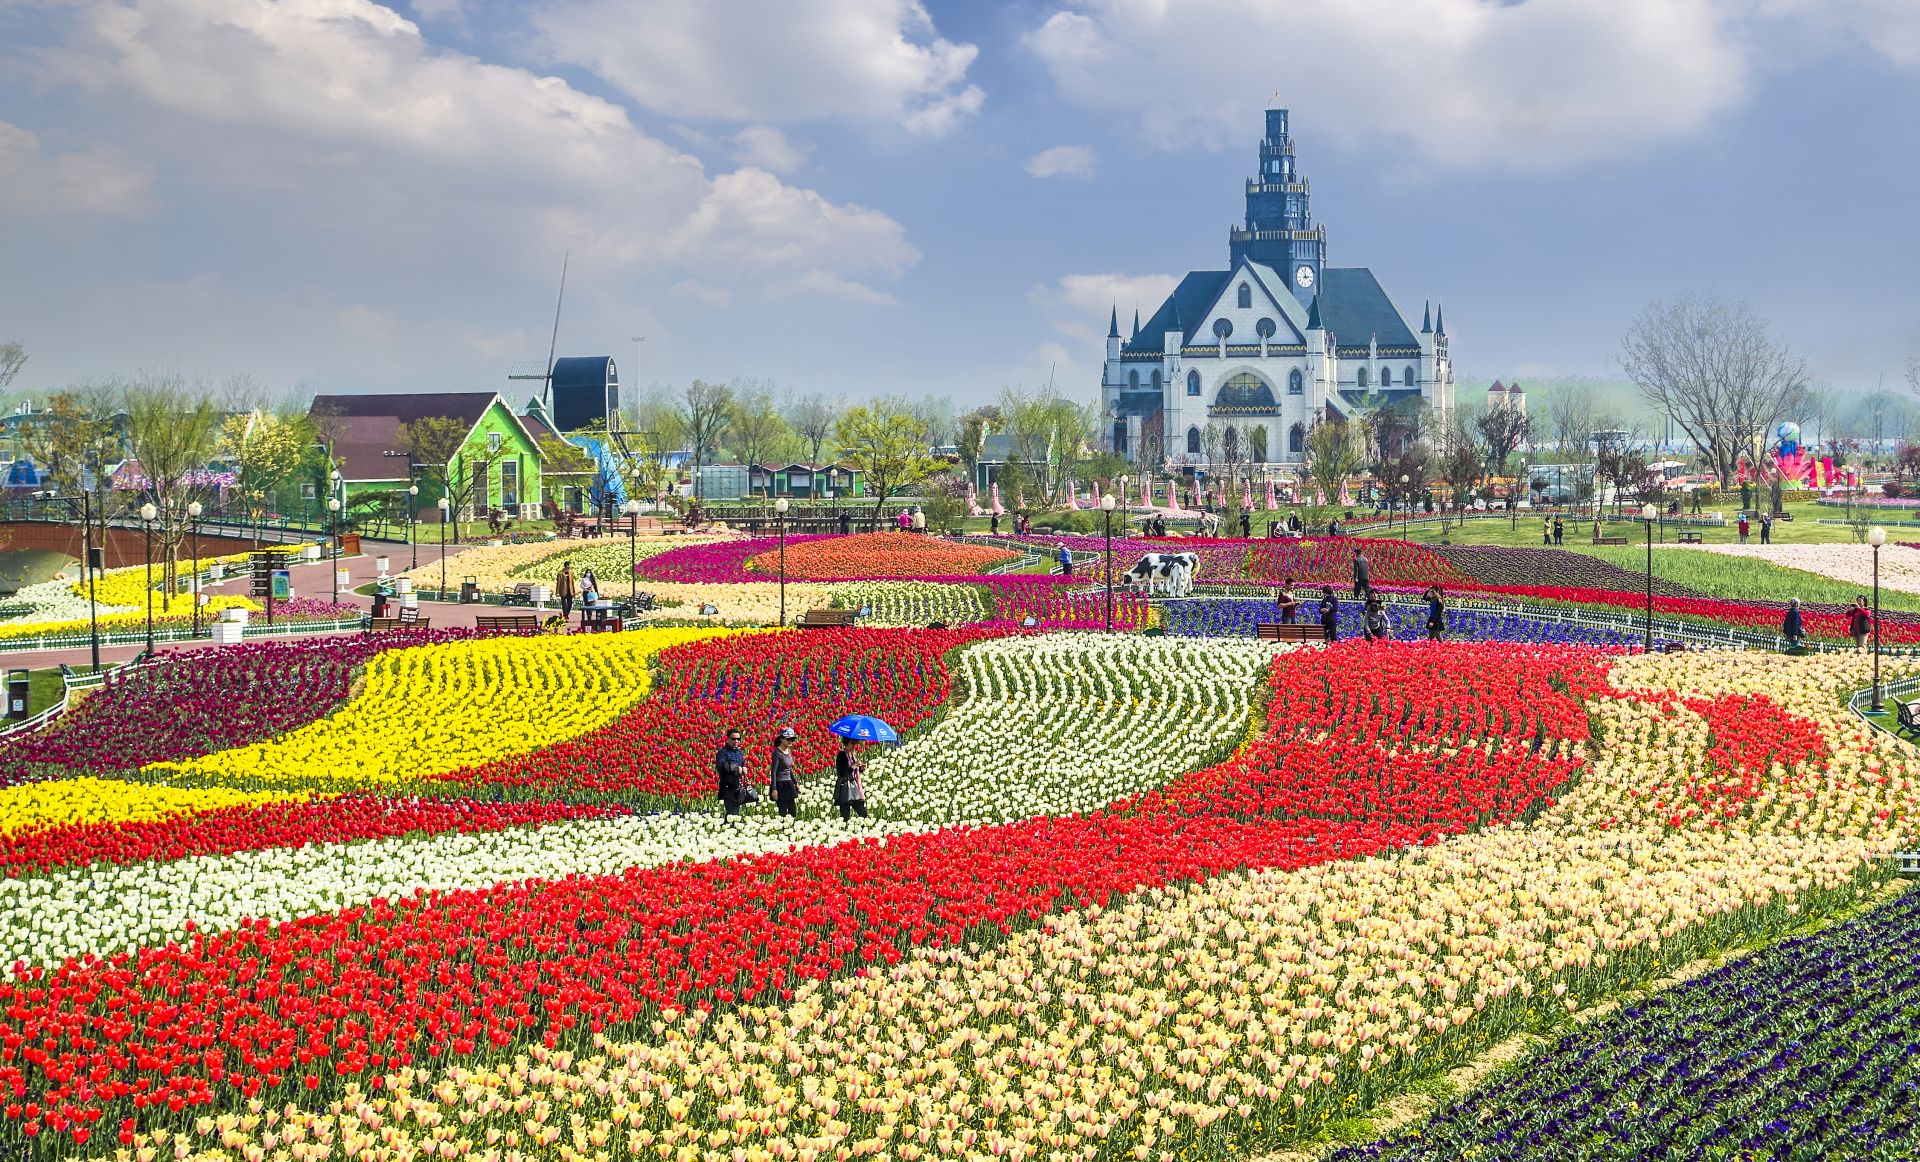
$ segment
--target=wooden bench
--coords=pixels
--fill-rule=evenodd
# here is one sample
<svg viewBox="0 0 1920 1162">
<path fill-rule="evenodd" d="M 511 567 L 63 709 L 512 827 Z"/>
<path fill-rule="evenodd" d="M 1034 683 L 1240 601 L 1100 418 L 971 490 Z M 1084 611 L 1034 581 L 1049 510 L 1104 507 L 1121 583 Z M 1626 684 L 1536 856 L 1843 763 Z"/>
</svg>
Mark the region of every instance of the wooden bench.
<svg viewBox="0 0 1920 1162">
<path fill-rule="evenodd" d="M 1920 700 L 1905 701 L 1896 698 L 1890 699 L 1896 711 L 1896 729 L 1898 733 L 1905 733 L 1920 739 Z"/>
<path fill-rule="evenodd" d="M 1329 641 L 1325 628 L 1317 622 L 1295 623 L 1255 623 L 1256 638 L 1265 641 L 1300 642 Z"/>
<path fill-rule="evenodd" d="M 1678 542 L 1684 544 L 1703 544 L 1703 534 L 1698 531 L 1683 531 L 1678 534 Z"/>
<path fill-rule="evenodd" d="M 1687 651 L 1687 643 L 1683 641 L 1670 641 L 1662 643 L 1662 652 L 1669 654 L 1678 653 L 1682 653 Z"/>
<path fill-rule="evenodd" d="M 430 628 L 430 618 L 421 617 L 417 608 L 403 608 L 397 617 L 367 617 L 367 627 L 370 632 L 399 628 L 406 629 L 421 629 Z"/>
<path fill-rule="evenodd" d="M 1622 536 L 1594 536 L 1591 543 L 1596 546 L 1624 546 L 1629 544 L 1629 538 Z"/>
<path fill-rule="evenodd" d="M 537 633 L 540 629 L 541 617 L 537 614 L 511 614 L 509 615 L 478 615 L 475 620 L 476 629 L 502 632 Z"/>
<path fill-rule="evenodd" d="M 856 611 L 849 609 L 815 609 L 806 611 L 796 622 L 796 627 L 804 629 L 841 628 L 854 626 Z"/>
</svg>

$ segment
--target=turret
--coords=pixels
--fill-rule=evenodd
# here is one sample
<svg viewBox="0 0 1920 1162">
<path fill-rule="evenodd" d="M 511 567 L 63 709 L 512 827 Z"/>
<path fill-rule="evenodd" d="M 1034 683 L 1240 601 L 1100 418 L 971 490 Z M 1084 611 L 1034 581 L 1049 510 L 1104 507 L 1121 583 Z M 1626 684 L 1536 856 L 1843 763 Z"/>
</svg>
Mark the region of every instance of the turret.
<svg viewBox="0 0 1920 1162">
<path fill-rule="evenodd" d="M 1110 316 L 1110 329 L 1107 337 L 1106 352 L 1106 359 L 1111 360 L 1116 359 L 1120 352 L 1120 338 L 1117 319 L 1117 303 L 1112 309 Z"/>
</svg>

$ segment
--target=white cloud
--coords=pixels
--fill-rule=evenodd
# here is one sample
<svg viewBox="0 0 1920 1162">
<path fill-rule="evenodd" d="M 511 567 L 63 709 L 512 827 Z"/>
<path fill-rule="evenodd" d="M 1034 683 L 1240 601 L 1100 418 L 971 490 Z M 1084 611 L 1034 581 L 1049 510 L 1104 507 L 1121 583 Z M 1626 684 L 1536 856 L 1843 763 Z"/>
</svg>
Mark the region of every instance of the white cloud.
<svg viewBox="0 0 1920 1162">
<path fill-rule="evenodd" d="M 897 273 L 919 259 L 897 223 L 879 211 L 835 204 L 753 167 L 709 177 L 698 159 L 637 130 L 622 108 L 555 79 L 433 48 L 399 13 L 366 0 L 92 0 L 74 37 L 48 57 L 48 78 L 82 86 L 129 125 L 142 143 L 200 181 L 283 215 L 305 235 L 330 235 L 386 258 L 388 246 L 441 247 L 468 263 L 482 249 L 489 261 L 546 266 L 561 248 L 588 253 L 594 266 L 632 271 L 679 267 L 710 283 L 788 292 L 830 276 L 851 286 L 869 272 Z"/>
<path fill-rule="evenodd" d="M 674 284 L 669 290 L 675 296 L 688 299 L 712 307 L 723 307 L 731 302 L 732 296 L 725 288 L 694 278 L 688 278 Z"/>
<path fill-rule="evenodd" d="M 1505 6 L 1474 0 L 1192 0 L 1176 7 L 1157 0 L 1071 0 L 1029 33 L 1024 42 L 1046 63 L 1062 93 L 1082 105 L 1121 113 L 1139 138 L 1158 147 L 1243 145 L 1275 86 L 1306 127 L 1378 149 L 1387 161 L 1410 153 L 1445 162 L 1531 169 L 1617 156 L 1655 139 L 1688 136 L 1745 95 L 1747 74 L 1745 57 L 1720 0 L 1540 0 Z"/>
<path fill-rule="evenodd" d="M 1045 312 L 1057 330 L 1085 341 L 1104 340 L 1112 311 L 1117 310 L 1123 336 L 1130 334 L 1131 314 L 1137 309 L 1143 318 L 1150 315 L 1174 288 L 1178 278 L 1162 274 L 1128 275 L 1116 273 L 1069 274 L 1052 283 L 1035 286 L 1028 298 Z"/>
<path fill-rule="evenodd" d="M 757 122 L 790 122 L 841 116 L 891 121 L 919 134 L 940 135 L 979 108 L 985 94 L 965 79 L 979 49 L 941 38 L 920 0 L 648 0 L 551 0 L 532 14 L 544 48 L 555 60 L 586 67 L 622 89 L 647 108 L 669 116 Z"/>
<path fill-rule="evenodd" d="M 1024 168 L 1029 175 L 1038 178 L 1062 177 L 1079 180 L 1091 180 L 1095 174 L 1096 154 L 1092 147 L 1084 145 L 1064 145 L 1046 149 L 1028 158 Z"/>
<path fill-rule="evenodd" d="M 766 126 L 750 126 L 733 135 L 733 159 L 743 165 L 756 167 L 778 173 L 789 173 L 803 165 L 813 150 L 811 145 L 793 142 L 778 129 Z"/>
<path fill-rule="evenodd" d="M 47 155 L 35 134 L 17 126 L 0 121 L 0 181 L 0 211 L 22 215 L 92 214 L 121 215 L 142 211 L 146 206 L 151 176 L 145 168 L 116 150 L 102 148 Z"/>
<path fill-rule="evenodd" d="M 1859 40 L 1897 64 L 1920 67 L 1920 4 L 1913 0 L 1759 0 L 1760 11 L 1766 15 L 1799 17 L 1817 28 Z"/>
</svg>

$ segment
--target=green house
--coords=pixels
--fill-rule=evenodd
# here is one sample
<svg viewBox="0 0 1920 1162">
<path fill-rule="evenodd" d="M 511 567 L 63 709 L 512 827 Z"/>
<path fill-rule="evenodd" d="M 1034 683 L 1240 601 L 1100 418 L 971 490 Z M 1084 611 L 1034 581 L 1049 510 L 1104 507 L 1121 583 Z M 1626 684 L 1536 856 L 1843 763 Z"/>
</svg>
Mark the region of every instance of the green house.
<svg viewBox="0 0 1920 1162">
<path fill-rule="evenodd" d="M 434 394 L 316 395 L 309 416 L 341 478 L 339 488 L 348 503 L 371 494 L 389 495 L 404 509 L 408 485 L 417 484 L 420 490 L 414 505 L 422 521 L 438 520 L 440 495 L 449 492 L 462 520 L 482 519 L 498 509 L 520 520 L 540 518 L 541 458 L 534 436 L 496 392 L 455 392 Z M 443 416 L 464 434 L 443 463 L 422 460 L 428 453 L 408 438 L 409 425 Z"/>
</svg>

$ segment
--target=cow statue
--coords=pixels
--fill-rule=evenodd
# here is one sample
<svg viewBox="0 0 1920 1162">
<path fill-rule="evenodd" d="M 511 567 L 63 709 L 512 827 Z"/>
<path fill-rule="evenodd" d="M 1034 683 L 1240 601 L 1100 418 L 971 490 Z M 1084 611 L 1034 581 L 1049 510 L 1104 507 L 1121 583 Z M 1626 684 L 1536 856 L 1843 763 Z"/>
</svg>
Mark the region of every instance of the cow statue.
<svg viewBox="0 0 1920 1162">
<path fill-rule="evenodd" d="M 1171 597 L 1184 597 L 1192 592 L 1194 577 L 1198 567 L 1198 555 L 1194 553 L 1148 553 L 1127 571 L 1122 580 L 1129 589 L 1142 589 L 1150 596 L 1158 590 Z"/>
</svg>

